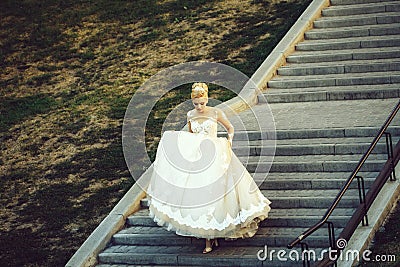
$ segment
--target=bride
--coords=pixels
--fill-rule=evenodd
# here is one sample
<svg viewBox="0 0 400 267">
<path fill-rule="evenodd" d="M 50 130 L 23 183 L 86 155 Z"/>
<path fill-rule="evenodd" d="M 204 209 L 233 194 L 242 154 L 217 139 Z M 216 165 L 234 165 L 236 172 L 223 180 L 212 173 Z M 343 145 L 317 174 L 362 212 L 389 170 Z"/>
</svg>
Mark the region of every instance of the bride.
<svg viewBox="0 0 400 267">
<path fill-rule="evenodd" d="M 149 209 L 150 215 L 157 224 L 175 232 L 179 235 L 205 238 L 206 242 L 203 253 L 211 252 L 214 246 L 218 246 L 217 238 L 243 238 L 255 236 L 259 222 L 267 218 L 271 202 L 261 193 L 251 176 L 233 152 L 231 148 L 234 134 L 234 128 L 220 108 L 207 106 L 208 100 L 208 86 L 204 83 L 193 83 L 191 97 L 194 108 L 187 113 L 187 117 L 189 132 L 183 131 L 167 131 L 163 134 L 158 147 L 153 171 L 147 192 L 150 202 Z M 227 137 L 217 137 L 218 122 L 228 131 Z"/>
</svg>

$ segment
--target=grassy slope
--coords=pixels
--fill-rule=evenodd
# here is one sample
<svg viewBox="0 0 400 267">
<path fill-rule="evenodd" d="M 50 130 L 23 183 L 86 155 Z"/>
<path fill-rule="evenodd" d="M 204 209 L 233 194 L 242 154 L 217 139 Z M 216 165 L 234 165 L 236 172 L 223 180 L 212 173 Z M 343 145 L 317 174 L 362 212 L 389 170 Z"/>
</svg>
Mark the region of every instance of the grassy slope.
<svg viewBox="0 0 400 267">
<path fill-rule="evenodd" d="M 124 161 L 121 145 L 121 125 L 126 106 L 136 89 L 151 76 L 169 66 L 194 60 L 204 60 L 228 64 L 249 75 L 253 73 L 311 0 L 230 1 L 163 1 L 143 0 L 131 1 L 83 0 L 77 1 L 63 0 L 5 0 L 0 2 L 0 189 L 0 262 L 8 266 L 63 266 L 70 257 L 133 183 Z M 160 101 L 148 123 L 147 145 L 153 152 L 159 133 L 158 127 L 171 106 L 189 98 L 189 90 L 184 88 Z M 214 92 L 214 97 L 226 100 L 228 91 L 220 90 Z"/>
<path fill-rule="evenodd" d="M 5 0 L 0 2 L 0 219 L 0 262 L 6 266 L 62 266 L 133 183 L 125 164 L 121 146 L 121 125 L 126 107 L 135 90 L 154 74 L 167 67 L 194 60 L 204 60 L 228 64 L 249 75 L 253 73 L 311 0 L 233 1 L 154 1 L 150 0 L 114 1 Z M 158 104 L 148 122 L 147 144 L 152 155 L 160 133 L 158 129 L 164 118 L 174 106 L 189 98 L 188 87 L 183 87 L 167 96 Z M 383 231 L 377 235 L 375 253 L 398 253 L 398 209 Z M 232 96 L 229 91 L 214 90 L 213 97 L 223 100 Z"/>
<path fill-rule="evenodd" d="M 364 266 L 369 266 L 374 267 L 379 266 L 392 267 L 399 266 L 400 258 L 400 224 L 399 226 L 400 218 L 400 206 L 398 201 L 397 205 L 388 216 L 383 226 L 381 226 L 379 230 L 376 234 L 374 238 L 373 243 L 370 249 L 373 253 L 367 257 L 371 259 L 371 261 L 362 261 L 358 265 L 359 267 Z M 395 258 L 395 261 L 392 260 Z M 378 260 L 382 262 L 378 262 Z"/>
</svg>

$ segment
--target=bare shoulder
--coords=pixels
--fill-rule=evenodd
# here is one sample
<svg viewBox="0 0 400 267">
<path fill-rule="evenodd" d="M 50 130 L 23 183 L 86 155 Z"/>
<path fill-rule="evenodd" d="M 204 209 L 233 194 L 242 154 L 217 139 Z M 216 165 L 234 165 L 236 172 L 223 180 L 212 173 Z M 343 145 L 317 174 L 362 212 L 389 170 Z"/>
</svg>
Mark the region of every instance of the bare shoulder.
<svg viewBox="0 0 400 267">
<path fill-rule="evenodd" d="M 215 111 L 217 115 L 217 121 L 221 123 L 225 128 L 232 132 L 233 130 L 233 126 L 225 114 L 225 113 L 222 109 L 218 108 L 216 108 Z"/>
<path fill-rule="evenodd" d="M 222 109 L 218 108 L 219 107 L 214 107 L 215 113 L 216 115 L 217 113 L 218 118 L 226 118 L 226 116 Z"/>
<path fill-rule="evenodd" d="M 187 112 L 187 116 L 188 120 L 194 117 L 194 110 L 190 110 Z"/>
</svg>

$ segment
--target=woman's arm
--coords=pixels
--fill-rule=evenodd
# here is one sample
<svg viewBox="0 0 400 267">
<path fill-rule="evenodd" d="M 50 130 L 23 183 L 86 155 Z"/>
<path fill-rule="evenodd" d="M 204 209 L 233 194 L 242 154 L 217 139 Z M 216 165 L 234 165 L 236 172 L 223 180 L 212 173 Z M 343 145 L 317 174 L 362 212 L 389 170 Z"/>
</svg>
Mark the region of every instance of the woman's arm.
<svg viewBox="0 0 400 267">
<path fill-rule="evenodd" d="M 228 119 L 225 114 L 221 109 L 217 108 L 217 116 L 218 114 L 217 121 L 219 122 L 224 126 L 228 133 L 228 140 L 232 145 L 232 142 L 234 134 L 234 128 L 233 126 Z"/>
<path fill-rule="evenodd" d="M 194 133 L 193 132 L 191 128 L 191 124 L 190 120 L 192 116 L 191 117 L 191 112 L 190 110 L 187 114 L 187 118 L 188 130 L 190 133 Z"/>
</svg>

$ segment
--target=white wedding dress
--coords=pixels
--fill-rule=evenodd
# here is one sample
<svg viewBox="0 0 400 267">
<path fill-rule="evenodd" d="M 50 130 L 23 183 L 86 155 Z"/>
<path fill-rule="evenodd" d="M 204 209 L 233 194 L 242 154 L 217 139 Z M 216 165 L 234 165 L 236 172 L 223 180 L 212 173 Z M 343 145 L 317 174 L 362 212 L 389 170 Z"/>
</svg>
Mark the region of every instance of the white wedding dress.
<svg viewBox="0 0 400 267">
<path fill-rule="evenodd" d="M 223 137 L 217 137 L 217 121 L 213 117 L 201 121 L 196 119 L 190 119 L 192 133 L 183 131 L 166 131 L 161 138 L 154 163 L 154 168 L 147 192 L 150 201 L 149 214 L 157 224 L 175 232 L 179 235 L 203 238 L 239 238 L 252 237 L 258 229 L 259 222 L 267 218 L 271 203 L 260 191 L 251 176 L 233 152 L 227 139 Z"/>
</svg>

